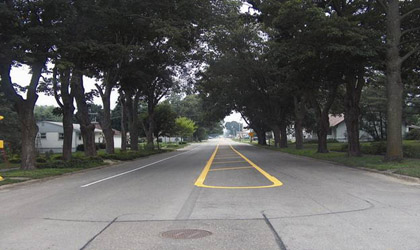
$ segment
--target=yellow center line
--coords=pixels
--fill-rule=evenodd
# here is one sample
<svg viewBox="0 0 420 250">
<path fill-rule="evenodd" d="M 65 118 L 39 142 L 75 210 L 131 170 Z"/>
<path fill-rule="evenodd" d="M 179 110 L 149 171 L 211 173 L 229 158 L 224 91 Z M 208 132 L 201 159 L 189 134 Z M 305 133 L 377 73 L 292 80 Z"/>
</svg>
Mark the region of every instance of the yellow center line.
<svg viewBox="0 0 420 250">
<path fill-rule="evenodd" d="M 247 169 L 253 169 L 253 166 L 246 166 L 242 167 L 237 167 L 221 168 L 214 168 L 209 170 L 209 171 L 213 171 L 228 170 L 232 170 Z"/>
<path fill-rule="evenodd" d="M 195 186 L 207 188 L 224 189 L 258 189 L 265 188 L 278 187 L 283 185 L 283 183 L 276 178 L 277 177 L 272 176 L 266 172 L 261 168 L 251 161 L 230 145 L 229 145 L 232 150 L 251 165 L 254 168 L 270 181 L 272 182 L 272 185 L 260 186 L 215 186 L 205 185 L 204 182 L 210 169 L 212 165 L 219 148 L 219 144 L 218 143 L 215 150 L 210 158 L 207 162 L 203 170 L 200 175 L 197 179 L 195 183 Z"/>
</svg>

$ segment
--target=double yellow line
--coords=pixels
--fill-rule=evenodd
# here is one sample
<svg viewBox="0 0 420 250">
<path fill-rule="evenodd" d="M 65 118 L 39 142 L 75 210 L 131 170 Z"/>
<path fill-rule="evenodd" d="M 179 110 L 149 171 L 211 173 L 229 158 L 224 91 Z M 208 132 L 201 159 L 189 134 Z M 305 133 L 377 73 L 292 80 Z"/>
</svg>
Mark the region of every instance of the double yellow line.
<svg viewBox="0 0 420 250">
<path fill-rule="evenodd" d="M 208 161 L 203 170 L 198 178 L 195 183 L 195 186 L 207 188 L 226 189 L 251 189 L 268 188 L 281 186 L 284 184 L 276 178 L 277 177 L 272 176 L 265 171 L 250 160 L 230 145 L 230 148 L 243 159 L 246 161 L 254 168 L 266 178 L 273 183 L 271 184 L 273 185 L 259 186 L 217 186 L 205 185 L 204 183 L 208 173 L 209 172 L 214 160 L 219 148 L 219 145 L 217 145 L 215 150 Z"/>
</svg>

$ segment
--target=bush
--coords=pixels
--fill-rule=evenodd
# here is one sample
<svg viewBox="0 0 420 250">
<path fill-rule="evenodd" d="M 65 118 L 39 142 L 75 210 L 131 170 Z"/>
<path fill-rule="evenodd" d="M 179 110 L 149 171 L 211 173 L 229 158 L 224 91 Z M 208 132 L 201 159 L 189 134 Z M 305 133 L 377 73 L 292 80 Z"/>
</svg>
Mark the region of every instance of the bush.
<svg viewBox="0 0 420 250">
<path fill-rule="evenodd" d="M 42 157 L 37 157 L 36 160 L 37 163 L 46 163 L 47 161 L 47 159 Z"/>
<path fill-rule="evenodd" d="M 420 140 L 420 129 L 413 129 L 409 131 L 406 135 L 406 140 Z"/>
<path fill-rule="evenodd" d="M 404 157 L 413 158 L 420 158 L 420 144 L 416 144 L 418 145 L 403 145 L 403 151 Z"/>
<path fill-rule="evenodd" d="M 20 156 L 16 155 L 13 155 L 9 160 L 10 163 L 21 163 L 21 159 Z"/>
<path fill-rule="evenodd" d="M 382 155 L 386 153 L 386 141 L 379 141 L 377 142 L 372 142 L 368 145 L 361 145 L 361 149 L 362 153 L 366 154 L 381 155 Z"/>
<path fill-rule="evenodd" d="M 180 144 L 178 145 L 184 145 L 188 143 L 184 141 L 183 141 L 178 143 Z"/>
<path fill-rule="evenodd" d="M 100 149 L 104 149 L 106 148 L 106 144 L 104 143 L 95 143 L 96 150 Z M 76 151 L 84 151 L 84 146 L 83 144 L 79 144 L 76 148 Z"/>
<path fill-rule="evenodd" d="M 56 160 L 52 160 L 37 164 L 38 169 L 39 168 L 87 168 L 101 165 L 104 163 L 103 162 L 102 158 L 96 156 L 94 157 L 88 157 L 80 156 L 78 157 L 73 157 L 70 161 Z"/>
</svg>

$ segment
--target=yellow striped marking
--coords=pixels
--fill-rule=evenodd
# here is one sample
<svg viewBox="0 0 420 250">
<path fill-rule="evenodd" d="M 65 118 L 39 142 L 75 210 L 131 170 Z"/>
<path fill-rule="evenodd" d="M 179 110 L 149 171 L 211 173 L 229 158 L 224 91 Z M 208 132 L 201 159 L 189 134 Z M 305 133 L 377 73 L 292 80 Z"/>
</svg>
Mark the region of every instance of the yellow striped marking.
<svg viewBox="0 0 420 250">
<path fill-rule="evenodd" d="M 231 170 L 246 169 L 251 169 L 254 167 L 250 166 L 245 166 L 247 167 L 237 167 L 221 168 L 211 169 L 208 171 L 214 171 L 227 170 Z"/>
<path fill-rule="evenodd" d="M 215 158 L 215 160 L 224 159 L 239 159 L 242 157 L 238 156 L 233 156 L 229 157 L 219 157 Z"/>
<path fill-rule="evenodd" d="M 208 161 L 207 162 L 203 170 L 200 175 L 197 179 L 195 183 L 195 186 L 207 188 L 222 189 L 258 189 L 265 188 L 278 187 L 283 185 L 283 183 L 276 178 L 277 177 L 272 176 L 259 167 L 254 163 L 247 158 L 238 151 L 236 150 L 230 145 L 230 148 L 237 154 L 246 161 L 254 168 L 270 181 L 274 184 L 270 185 L 262 186 L 215 186 L 205 185 L 204 182 L 210 169 L 212 165 L 219 148 L 219 145 L 217 145 L 215 150 Z"/>
<path fill-rule="evenodd" d="M 213 162 L 213 164 L 221 164 L 234 163 L 238 163 L 243 162 L 245 161 L 227 161 L 223 162 L 224 161 L 220 162 Z"/>
</svg>

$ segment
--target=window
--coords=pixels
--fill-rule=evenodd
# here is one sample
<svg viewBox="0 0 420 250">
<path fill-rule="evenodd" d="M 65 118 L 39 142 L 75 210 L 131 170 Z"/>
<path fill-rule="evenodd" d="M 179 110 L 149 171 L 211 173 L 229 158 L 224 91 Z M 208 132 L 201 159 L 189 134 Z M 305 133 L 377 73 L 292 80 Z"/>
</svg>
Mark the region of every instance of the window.
<svg viewBox="0 0 420 250">
<path fill-rule="evenodd" d="M 80 133 L 78 135 L 79 140 L 82 140 L 82 137 Z"/>
<path fill-rule="evenodd" d="M 328 131 L 328 135 L 332 135 L 333 131 L 331 126 Z"/>
<path fill-rule="evenodd" d="M 58 138 L 59 140 L 63 140 L 64 138 L 64 133 L 59 133 L 59 137 Z"/>
<path fill-rule="evenodd" d="M 42 139 L 46 139 L 46 133 L 40 133 L 40 138 Z"/>
</svg>

